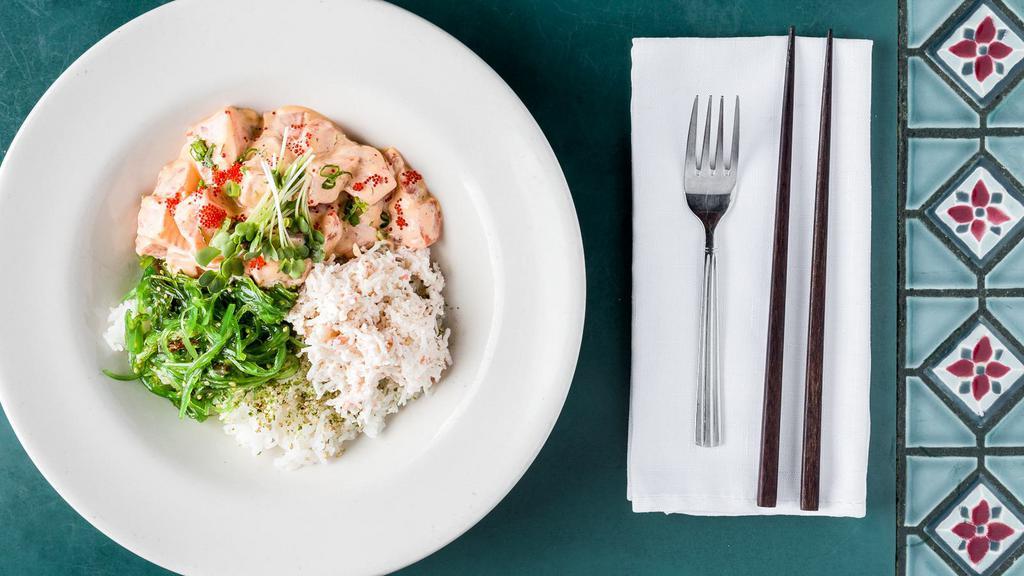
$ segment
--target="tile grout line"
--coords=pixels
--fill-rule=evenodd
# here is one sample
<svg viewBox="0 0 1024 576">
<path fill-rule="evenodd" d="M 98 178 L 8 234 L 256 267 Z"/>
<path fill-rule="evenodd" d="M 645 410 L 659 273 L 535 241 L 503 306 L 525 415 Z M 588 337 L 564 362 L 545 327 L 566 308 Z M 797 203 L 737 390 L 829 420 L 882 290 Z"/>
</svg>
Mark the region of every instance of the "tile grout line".
<svg viewBox="0 0 1024 576">
<path fill-rule="evenodd" d="M 904 214 L 907 201 L 907 147 L 908 141 L 906 119 L 908 57 L 907 52 L 907 0 L 900 0 L 898 5 L 897 80 L 897 131 L 897 235 L 897 339 L 896 433 L 896 450 L 897 454 L 896 471 L 896 520 L 895 571 L 900 576 L 906 574 L 906 536 L 902 528 L 905 522 L 905 450 L 906 408 L 905 404 L 906 384 L 906 348 L 904 335 L 906 323 L 905 265 L 906 227 Z"/>
</svg>

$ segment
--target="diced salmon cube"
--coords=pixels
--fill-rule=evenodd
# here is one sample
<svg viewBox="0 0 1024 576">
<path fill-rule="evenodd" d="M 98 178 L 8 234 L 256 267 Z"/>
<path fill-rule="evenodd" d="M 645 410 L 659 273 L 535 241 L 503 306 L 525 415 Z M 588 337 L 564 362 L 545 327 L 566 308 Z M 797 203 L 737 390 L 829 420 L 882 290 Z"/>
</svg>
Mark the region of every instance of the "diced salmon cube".
<svg viewBox="0 0 1024 576">
<path fill-rule="evenodd" d="M 199 138 L 213 149 L 210 159 L 219 170 L 228 169 L 254 141 L 260 126 L 260 116 L 255 110 L 232 107 L 225 107 L 191 127 L 186 133 L 186 141 L 182 151 L 181 157 L 192 161 L 202 178 L 208 182 L 212 181 L 212 169 L 197 161 L 192 154 L 192 146 Z"/>
<path fill-rule="evenodd" d="M 182 241 L 181 236 L 165 199 L 150 195 L 142 198 L 137 220 L 136 252 L 140 255 L 148 255 L 164 258 L 168 247 Z"/>
<path fill-rule="evenodd" d="M 396 188 L 396 180 L 395 175 L 390 165 L 380 151 L 373 147 L 362 145 L 353 145 L 338 150 L 334 153 L 342 158 L 341 163 L 355 166 L 351 171 L 353 175 L 344 190 L 349 194 L 359 198 L 368 204 L 375 204 L 383 199 Z"/>
<path fill-rule="evenodd" d="M 354 246 L 358 245 L 362 249 L 370 248 L 377 240 L 377 235 L 379 228 L 381 214 L 384 208 L 384 203 L 380 202 L 369 206 L 360 216 L 358 225 L 354 225 L 344 220 L 340 221 L 341 232 L 340 237 L 331 251 L 346 258 L 354 257 L 355 252 Z"/>
<path fill-rule="evenodd" d="M 165 258 L 165 264 L 169 270 L 173 273 L 179 272 L 193 277 L 197 277 L 202 269 L 195 260 L 195 253 L 182 243 L 182 245 L 175 245 L 169 246 Z"/>
<path fill-rule="evenodd" d="M 413 248 L 425 248 L 436 242 L 441 235 L 442 219 L 440 205 L 430 193 L 420 175 L 407 166 L 404 159 L 397 150 L 390 148 L 385 150 L 385 154 L 393 169 L 398 181 L 397 189 L 388 202 L 388 211 L 390 216 L 389 235 L 395 242 Z"/>
<path fill-rule="evenodd" d="M 209 240 L 216 231 L 226 219 L 233 218 L 235 214 L 230 205 L 223 201 L 218 193 L 209 188 L 204 188 L 182 200 L 175 209 L 174 220 L 181 235 L 185 239 L 185 244 L 194 254 L 208 245 Z"/>
<path fill-rule="evenodd" d="M 184 197 L 196 189 L 199 181 L 199 175 L 191 161 L 184 158 L 180 158 L 165 165 L 159 173 L 153 195 L 160 198 Z"/>
<path fill-rule="evenodd" d="M 340 219 L 337 208 L 333 205 L 320 205 L 310 209 L 310 213 L 314 229 L 319 230 L 325 237 L 323 249 L 325 254 L 333 254 L 342 239 L 343 231 L 343 225 Z"/>
</svg>

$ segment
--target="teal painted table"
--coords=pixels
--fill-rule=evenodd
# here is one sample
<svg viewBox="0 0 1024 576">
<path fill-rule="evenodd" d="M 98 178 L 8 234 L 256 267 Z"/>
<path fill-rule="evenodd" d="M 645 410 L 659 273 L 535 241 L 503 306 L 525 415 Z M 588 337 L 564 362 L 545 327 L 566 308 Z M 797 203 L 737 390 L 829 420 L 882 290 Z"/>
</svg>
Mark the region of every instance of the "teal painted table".
<svg viewBox="0 0 1024 576">
<path fill-rule="evenodd" d="M 535 116 L 560 159 L 576 203 L 586 249 L 588 282 L 587 322 L 577 374 L 563 412 L 546 446 L 518 485 L 490 515 L 448 547 L 404 571 L 409 574 L 784 574 L 881 575 L 893 573 L 895 553 L 895 349 L 896 3 L 891 0 L 818 1 L 814 0 L 471 0 L 455 3 L 439 0 L 403 0 L 397 3 L 443 27 L 480 55 L 512 86 Z M 866 519 L 746 518 L 704 518 L 632 513 L 625 497 L 626 428 L 629 382 L 630 254 L 629 49 L 632 36 L 717 36 L 782 34 L 791 22 L 804 35 L 822 35 L 830 25 L 838 36 L 874 39 L 873 160 L 874 216 L 872 437 Z M 106 538 L 75 513 L 40 476 L 20 446 L 4 418 L 0 416 L 0 574 L 165 574 Z M 0 7 L 0 148 L 4 153 L 21 122 L 50 83 L 83 51 L 121 24 L 159 3 L 150 1 L 5 0 Z"/>
</svg>

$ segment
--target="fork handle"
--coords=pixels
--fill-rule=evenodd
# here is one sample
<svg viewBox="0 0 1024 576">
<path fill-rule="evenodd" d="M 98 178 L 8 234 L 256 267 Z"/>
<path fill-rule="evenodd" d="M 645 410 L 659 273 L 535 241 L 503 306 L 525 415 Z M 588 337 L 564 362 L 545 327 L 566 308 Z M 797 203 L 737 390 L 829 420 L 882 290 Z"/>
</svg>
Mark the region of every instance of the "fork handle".
<svg viewBox="0 0 1024 576">
<path fill-rule="evenodd" d="M 695 428 L 695 441 L 698 446 L 707 447 L 714 447 L 721 444 L 721 435 L 718 322 L 717 283 L 716 253 L 713 246 L 709 245 L 705 249 L 702 296 L 700 311 L 700 329 L 698 349 L 698 373 Z"/>
</svg>

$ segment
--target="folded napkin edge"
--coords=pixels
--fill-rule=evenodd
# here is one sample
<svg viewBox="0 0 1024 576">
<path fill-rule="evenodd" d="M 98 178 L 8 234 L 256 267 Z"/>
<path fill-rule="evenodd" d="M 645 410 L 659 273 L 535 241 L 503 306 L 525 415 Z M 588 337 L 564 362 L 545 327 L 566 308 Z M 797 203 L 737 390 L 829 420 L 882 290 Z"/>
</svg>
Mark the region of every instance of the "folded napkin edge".
<svg viewBox="0 0 1024 576">
<path fill-rule="evenodd" d="M 791 515 L 821 517 L 839 517 L 862 518 L 866 517 L 866 500 L 848 501 L 820 501 L 818 511 L 808 511 L 800 510 L 798 501 L 780 501 L 775 508 L 761 508 L 756 506 L 756 501 L 751 499 L 714 498 L 700 497 L 682 497 L 666 495 L 653 497 L 649 496 L 630 498 L 633 513 L 648 513 L 679 514 L 694 516 L 768 516 Z"/>
<path fill-rule="evenodd" d="M 682 36 L 674 37 L 670 36 L 654 37 L 635 37 L 631 39 L 631 46 L 636 47 L 637 43 L 648 43 L 653 44 L 676 43 L 680 41 L 725 42 L 733 42 L 739 40 L 785 39 L 787 35 L 762 35 L 760 36 L 709 37 L 691 36 Z M 835 37 L 834 42 L 841 44 L 860 44 L 873 45 L 874 41 L 872 39 L 860 38 L 843 38 Z M 806 36 L 796 35 L 797 39 L 825 40 L 825 36 Z"/>
</svg>

